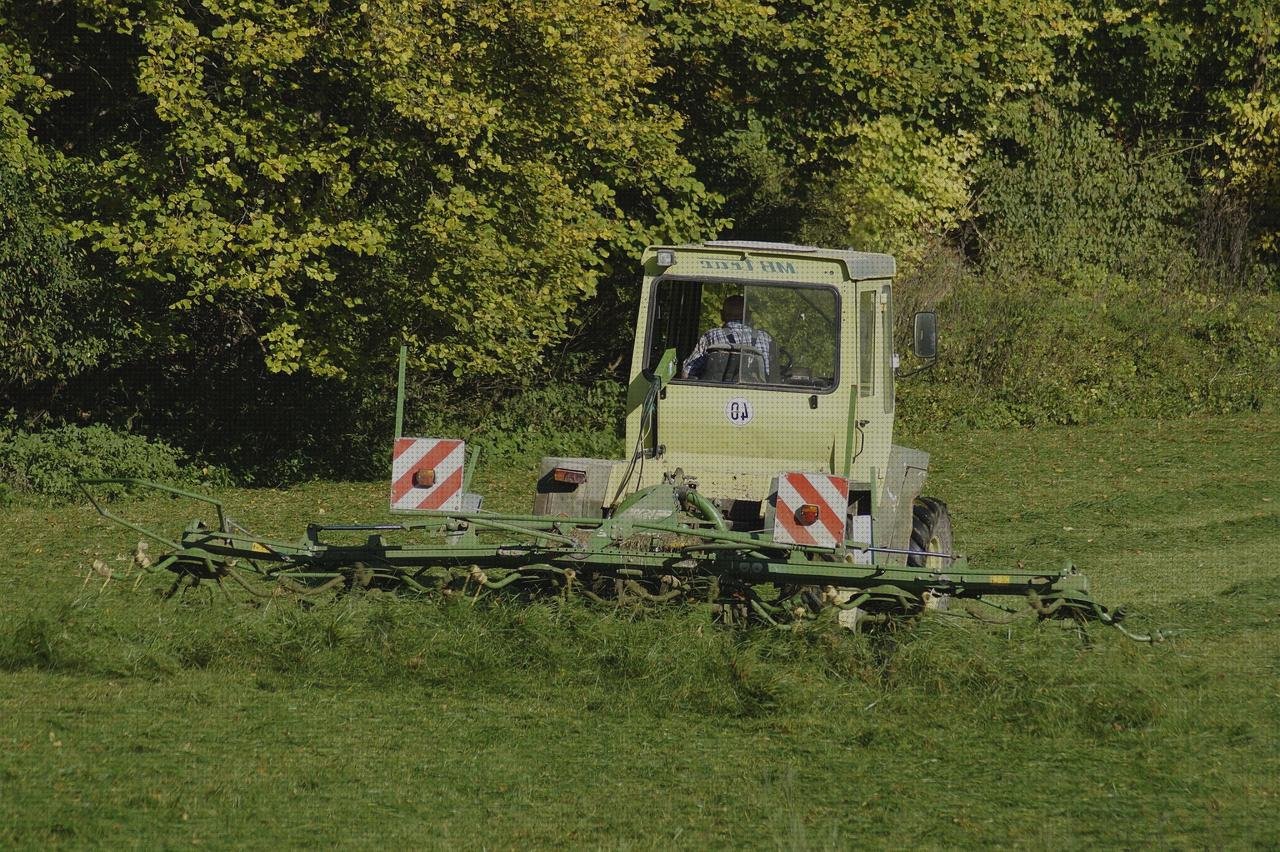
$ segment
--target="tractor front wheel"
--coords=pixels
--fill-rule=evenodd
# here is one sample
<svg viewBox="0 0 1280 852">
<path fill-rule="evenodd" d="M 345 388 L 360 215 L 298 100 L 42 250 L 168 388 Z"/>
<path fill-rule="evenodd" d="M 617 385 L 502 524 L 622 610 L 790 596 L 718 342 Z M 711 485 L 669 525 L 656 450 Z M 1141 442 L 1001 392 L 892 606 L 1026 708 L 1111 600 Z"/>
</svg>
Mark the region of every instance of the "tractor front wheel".
<svg viewBox="0 0 1280 852">
<path fill-rule="evenodd" d="M 945 571 L 952 560 L 944 558 L 953 555 L 953 538 L 950 514 L 945 503 L 934 498 L 922 497 L 916 499 L 913 509 L 913 523 L 909 547 L 908 565 L 914 567 L 924 567 L 937 571 Z"/>
</svg>

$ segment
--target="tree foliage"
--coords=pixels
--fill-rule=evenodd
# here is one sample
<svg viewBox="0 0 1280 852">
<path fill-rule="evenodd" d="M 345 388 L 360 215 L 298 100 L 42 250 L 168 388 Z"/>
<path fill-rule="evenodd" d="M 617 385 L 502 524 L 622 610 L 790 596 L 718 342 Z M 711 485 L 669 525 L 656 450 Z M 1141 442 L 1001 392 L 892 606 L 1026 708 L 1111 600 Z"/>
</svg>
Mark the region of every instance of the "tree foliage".
<svg viewBox="0 0 1280 852">
<path fill-rule="evenodd" d="M 0 347 L 0 393 L 69 377 L 96 363 L 107 347 L 102 337 L 101 284 L 84 276 L 78 248 L 71 244 L 62 222 L 49 211 L 58 202 L 57 182 L 73 178 L 71 165 L 31 138 L 31 121 L 57 100 L 57 94 L 35 70 L 28 53 L 0 41 L 0 326 L 5 340 Z"/>
<path fill-rule="evenodd" d="M 1055 70 L 1055 45 L 1080 29 L 1067 3 L 1036 0 L 978 0 L 871 5 L 823 0 L 792 0 L 767 4 L 743 0 L 714 0 L 708 3 L 660 0 L 649 4 L 660 55 L 668 70 L 672 104 L 690 117 L 690 144 L 701 172 L 733 201 L 739 230 L 801 234 L 819 241 L 855 244 L 868 249 L 910 252 L 926 233 L 945 233 L 964 218 L 969 188 L 968 165 L 982 149 L 1006 101 L 1050 84 Z"/>
<path fill-rule="evenodd" d="M 48 405 L 55 389 L 64 409 L 127 422 L 137 415 L 187 442 L 214 434 L 199 417 L 216 385 L 226 421 L 237 423 L 267 393 L 272 411 L 315 412 L 381 398 L 397 342 L 410 343 L 420 373 L 486 400 L 554 373 L 550 361 L 601 369 L 628 351 L 637 253 L 646 243 L 730 236 L 807 241 L 894 252 L 917 285 L 939 243 L 961 243 L 976 274 L 1023 282 L 1026 312 L 1079 281 L 1131 295 L 1136 280 L 1159 278 L 1192 353 L 1216 336 L 1197 330 L 1187 292 L 1276 290 L 1280 265 L 1280 25 L 1274 0 L 1217 0 L 1200 6 L 1152 0 L 894 0 L 876 5 L 846 0 L 181 0 L 0 0 L 0 315 L 10 331 L 0 358 L 0 392 Z M 370 421 L 365 411 L 321 431 L 348 437 Z M 1085 328 L 1088 305 L 1072 302 L 1072 329 Z M 1053 321 L 1023 324 L 1048 336 Z M 238 455 L 262 445 L 245 437 Z"/>
<path fill-rule="evenodd" d="M 679 116 L 647 98 L 656 73 L 635 3 L 526 2 L 297 2 L 205 0 L 201 3 L 89 1 L 79 10 L 93 30 L 125 39 L 137 56 L 129 81 L 148 108 L 142 135 L 119 133 L 95 158 L 92 187 L 79 211 L 78 230 L 89 246 L 113 260 L 120 280 L 153 315 L 211 311 L 258 342 L 271 369 L 339 376 L 356 371 L 373 350 L 388 351 L 393 338 L 409 342 L 427 366 L 480 375 L 520 374 L 565 333 L 566 310 L 593 293 L 608 246 L 632 251 L 652 239 L 688 238 L 704 229 L 711 202 L 678 147 Z M 181 349 L 187 342 L 179 324 L 150 342 L 161 349 Z"/>
<path fill-rule="evenodd" d="M 0 392 L 65 380 L 96 364 L 109 347 L 104 335 L 112 323 L 104 314 L 101 283 L 84 275 L 79 252 L 70 245 L 62 227 L 46 211 L 47 194 L 41 192 L 35 179 L 0 161 L 0 325 L 4 330 L 4 342 L 0 349 Z"/>
<path fill-rule="evenodd" d="M 1121 4 L 1108 0 L 1092 0 L 1078 8 L 1085 25 L 1079 37 L 1065 44 L 1057 73 L 1064 90 L 1064 102 L 1100 121 L 1118 138 L 1131 144 L 1147 139 L 1163 139 L 1183 157 L 1210 197 L 1227 196 L 1240 232 L 1231 236 L 1262 252 L 1261 258 L 1274 262 L 1280 255 L 1280 84 L 1280 8 L 1271 0 L 1218 0 L 1203 4 L 1170 4 L 1155 0 Z"/>
<path fill-rule="evenodd" d="M 991 264 L 1017 269 L 1058 278 L 1089 266 L 1137 281 L 1153 283 L 1185 278 L 1196 261 L 1186 238 L 1188 224 L 1194 217 L 1195 193 L 1179 161 L 1162 148 L 1126 147 L 1109 137 L 1098 123 L 1041 107 L 1010 113 L 1000 137 L 1008 151 L 991 150 L 972 168 L 978 191 L 975 221 L 980 253 Z"/>
</svg>

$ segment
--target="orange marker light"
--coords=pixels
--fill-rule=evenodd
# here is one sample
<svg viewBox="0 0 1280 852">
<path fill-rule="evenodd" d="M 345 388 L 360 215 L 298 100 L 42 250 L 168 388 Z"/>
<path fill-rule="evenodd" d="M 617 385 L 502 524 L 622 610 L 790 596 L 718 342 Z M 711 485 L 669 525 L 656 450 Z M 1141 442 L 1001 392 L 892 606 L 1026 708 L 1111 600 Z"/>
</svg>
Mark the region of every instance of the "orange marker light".
<svg viewBox="0 0 1280 852">
<path fill-rule="evenodd" d="M 802 526 L 809 526 L 815 523 L 818 519 L 820 514 L 820 510 L 818 506 L 814 504 L 803 504 L 795 511 L 795 520 Z"/>
<path fill-rule="evenodd" d="M 434 468 L 425 468 L 414 471 L 412 478 L 413 486 L 417 488 L 431 488 L 436 482 L 436 473 Z"/>
<path fill-rule="evenodd" d="M 578 469 L 557 467 L 553 471 L 553 479 L 558 482 L 566 483 L 575 485 L 585 483 L 586 479 L 586 471 Z"/>
</svg>

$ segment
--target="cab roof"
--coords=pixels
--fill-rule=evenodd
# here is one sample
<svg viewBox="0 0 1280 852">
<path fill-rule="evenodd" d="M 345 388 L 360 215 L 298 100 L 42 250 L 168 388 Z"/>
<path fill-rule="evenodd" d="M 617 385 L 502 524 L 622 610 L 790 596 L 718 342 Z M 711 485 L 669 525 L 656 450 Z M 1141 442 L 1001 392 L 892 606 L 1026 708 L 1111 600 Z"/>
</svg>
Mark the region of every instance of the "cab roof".
<svg viewBox="0 0 1280 852">
<path fill-rule="evenodd" d="M 896 274 L 896 263 L 894 257 L 887 254 L 856 251 L 852 249 L 832 249 L 788 243 L 746 240 L 716 240 L 689 244 L 651 247 L 651 251 L 661 248 L 677 250 L 725 250 L 753 256 L 769 255 L 838 260 L 843 263 L 851 280 L 893 278 Z"/>
</svg>

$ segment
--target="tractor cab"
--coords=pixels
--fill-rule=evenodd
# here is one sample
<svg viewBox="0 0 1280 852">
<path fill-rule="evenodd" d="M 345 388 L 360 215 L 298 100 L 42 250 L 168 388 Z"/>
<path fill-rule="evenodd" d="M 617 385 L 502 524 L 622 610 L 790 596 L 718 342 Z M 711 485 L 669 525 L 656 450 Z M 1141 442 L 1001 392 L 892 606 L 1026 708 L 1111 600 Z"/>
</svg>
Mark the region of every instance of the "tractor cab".
<svg viewBox="0 0 1280 852">
<path fill-rule="evenodd" d="M 887 458 L 893 413 L 893 364 L 891 287 L 895 266 L 891 256 L 768 243 L 711 242 L 698 245 L 652 249 L 646 253 L 628 404 L 627 445 L 646 455 L 645 483 L 677 468 L 698 481 L 699 490 L 731 506 L 735 517 L 757 511 L 780 471 L 814 471 L 832 474 L 869 477 L 874 457 Z M 654 418 L 644 418 L 642 388 L 666 351 L 674 350 L 678 370 L 662 389 Z M 849 444 L 849 423 L 856 424 Z"/>
</svg>

